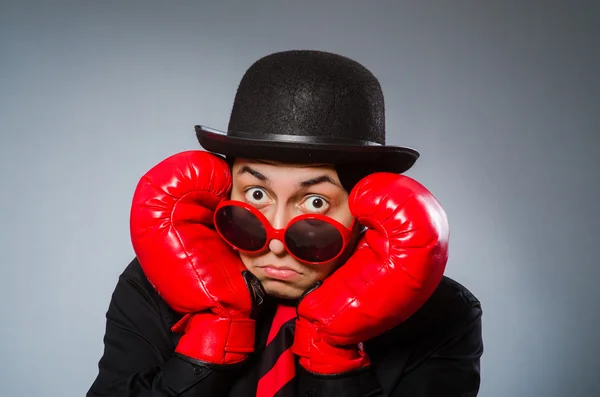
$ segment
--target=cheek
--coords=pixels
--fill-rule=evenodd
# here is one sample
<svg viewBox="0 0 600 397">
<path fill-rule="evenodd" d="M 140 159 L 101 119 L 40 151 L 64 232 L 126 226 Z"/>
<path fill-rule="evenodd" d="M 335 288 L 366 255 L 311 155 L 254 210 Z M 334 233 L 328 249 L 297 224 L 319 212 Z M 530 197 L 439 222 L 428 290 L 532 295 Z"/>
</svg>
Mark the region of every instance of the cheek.
<svg viewBox="0 0 600 397">
<path fill-rule="evenodd" d="M 345 203 L 339 206 L 333 214 L 330 214 L 331 217 L 342 224 L 347 227 L 351 227 L 354 219 L 352 215 L 348 206 L 347 201 Z"/>
<path fill-rule="evenodd" d="M 242 201 L 243 195 L 243 193 L 237 188 L 235 184 L 234 184 L 230 192 L 230 197 L 228 197 L 232 200 L 235 200 Z"/>
<path fill-rule="evenodd" d="M 253 267 L 252 264 L 252 257 L 248 255 L 241 253 L 239 253 L 239 257 L 241 258 L 242 262 L 246 268 L 252 272 Z"/>
<path fill-rule="evenodd" d="M 354 218 L 351 214 L 349 210 L 344 216 L 343 221 L 340 222 L 348 228 L 351 228 L 353 224 Z"/>
<path fill-rule="evenodd" d="M 340 265 L 340 261 L 335 261 L 333 262 L 324 264 L 312 267 L 311 269 L 315 280 L 323 280 L 332 274 Z"/>
</svg>

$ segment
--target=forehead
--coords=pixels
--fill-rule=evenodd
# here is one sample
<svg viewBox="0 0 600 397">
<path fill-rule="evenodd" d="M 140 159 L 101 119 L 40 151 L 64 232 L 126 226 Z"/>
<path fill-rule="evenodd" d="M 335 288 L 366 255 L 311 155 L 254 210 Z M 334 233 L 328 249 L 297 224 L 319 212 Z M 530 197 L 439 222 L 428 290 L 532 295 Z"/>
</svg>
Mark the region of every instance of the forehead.
<svg viewBox="0 0 600 397">
<path fill-rule="evenodd" d="M 233 165 L 234 170 L 238 170 L 245 165 L 261 171 L 272 173 L 281 173 L 290 175 L 299 175 L 308 173 L 315 174 L 320 174 L 337 175 L 334 165 L 323 163 L 289 163 L 277 161 L 240 158 L 236 158 Z"/>
</svg>

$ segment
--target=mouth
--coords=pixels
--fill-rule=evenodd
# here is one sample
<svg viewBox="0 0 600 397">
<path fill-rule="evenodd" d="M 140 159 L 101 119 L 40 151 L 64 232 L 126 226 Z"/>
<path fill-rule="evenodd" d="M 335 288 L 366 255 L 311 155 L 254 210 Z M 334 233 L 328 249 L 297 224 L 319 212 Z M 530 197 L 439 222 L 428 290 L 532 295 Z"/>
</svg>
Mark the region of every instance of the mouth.
<svg viewBox="0 0 600 397">
<path fill-rule="evenodd" d="M 266 265 L 259 267 L 266 276 L 273 279 L 284 280 L 290 280 L 301 276 L 301 273 L 288 266 L 282 266 Z"/>
</svg>

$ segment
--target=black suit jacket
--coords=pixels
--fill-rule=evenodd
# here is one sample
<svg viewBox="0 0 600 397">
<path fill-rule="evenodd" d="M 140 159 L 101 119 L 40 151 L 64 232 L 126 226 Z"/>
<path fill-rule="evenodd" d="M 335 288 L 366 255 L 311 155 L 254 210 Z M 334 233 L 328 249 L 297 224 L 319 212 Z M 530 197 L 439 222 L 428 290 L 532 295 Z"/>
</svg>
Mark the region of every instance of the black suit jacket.
<svg viewBox="0 0 600 397">
<path fill-rule="evenodd" d="M 436 291 L 421 309 L 405 322 L 388 332 L 364 344 L 372 363 L 370 370 L 334 378 L 320 378 L 307 373 L 298 365 L 298 375 L 295 387 L 298 396 L 415 397 L 456 397 L 477 396 L 480 383 L 480 358 L 483 352 L 481 325 L 482 312 L 480 302 L 463 286 L 445 276 Z M 87 393 L 88 397 L 113 396 L 145 397 L 156 396 L 206 397 L 220 396 L 254 397 L 258 379 L 257 362 L 264 347 L 275 306 L 268 301 L 257 320 L 256 352 L 244 367 L 230 371 L 216 371 L 182 359 L 173 353 L 180 336 L 169 330 L 181 317 L 169 307 L 155 291 L 146 278 L 138 262 L 135 258 L 120 276 L 108 309 L 103 354 L 99 362 L 98 376 Z"/>
</svg>

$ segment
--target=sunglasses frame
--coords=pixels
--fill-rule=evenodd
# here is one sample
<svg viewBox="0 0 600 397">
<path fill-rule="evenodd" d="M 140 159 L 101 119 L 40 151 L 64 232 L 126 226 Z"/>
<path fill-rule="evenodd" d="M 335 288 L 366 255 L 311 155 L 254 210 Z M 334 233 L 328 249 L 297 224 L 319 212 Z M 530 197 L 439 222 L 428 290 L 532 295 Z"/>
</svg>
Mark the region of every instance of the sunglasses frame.
<svg viewBox="0 0 600 397">
<path fill-rule="evenodd" d="M 255 207 L 247 203 L 236 200 L 224 200 L 219 203 L 214 212 L 213 217 L 213 222 L 215 229 L 223 241 L 224 241 L 235 250 L 250 254 L 256 254 L 265 250 L 268 246 L 271 240 L 276 239 L 282 242 L 287 253 L 297 260 L 301 262 L 313 264 L 321 264 L 330 262 L 339 258 L 345 251 L 350 241 L 355 224 L 355 219 L 349 228 L 332 218 L 321 214 L 304 214 L 296 216 L 289 221 L 283 229 L 275 229 L 263 213 Z M 323 261 L 308 261 L 299 257 L 289 250 L 285 240 L 285 235 L 289 228 L 296 223 L 305 220 L 318 220 L 323 221 L 335 227 L 342 237 L 342 247 L 334 258 Z M 225 238 L 217 226 L 216 218 L 220 209 L 228 206 L 232 206 L 244 208 L 254 215 L 261 223 L 266 232 L 266 240 L 264 244 L 260 249 L 254 250 L 246 250 L 236 246 Z"/>
</svg>

